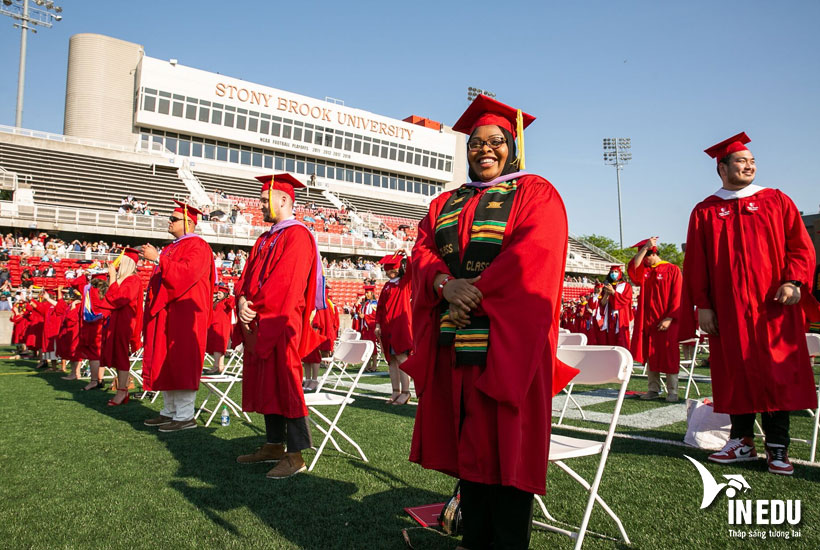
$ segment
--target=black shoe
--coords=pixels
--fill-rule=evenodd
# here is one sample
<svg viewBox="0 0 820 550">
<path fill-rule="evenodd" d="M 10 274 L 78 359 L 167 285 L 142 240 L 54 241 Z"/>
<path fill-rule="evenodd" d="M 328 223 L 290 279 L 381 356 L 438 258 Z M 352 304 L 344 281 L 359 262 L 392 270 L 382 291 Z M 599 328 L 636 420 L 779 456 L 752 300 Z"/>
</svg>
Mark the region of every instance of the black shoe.
<svg viewBox="0 0 820 550">
<path fill-rule="evenodd" d="M 106 389 L 104 384 L 102 380 L 96 380 L 96 385 L 90 388 L 83 388 L 82 391 L 104 390 Z"/>
</svg>

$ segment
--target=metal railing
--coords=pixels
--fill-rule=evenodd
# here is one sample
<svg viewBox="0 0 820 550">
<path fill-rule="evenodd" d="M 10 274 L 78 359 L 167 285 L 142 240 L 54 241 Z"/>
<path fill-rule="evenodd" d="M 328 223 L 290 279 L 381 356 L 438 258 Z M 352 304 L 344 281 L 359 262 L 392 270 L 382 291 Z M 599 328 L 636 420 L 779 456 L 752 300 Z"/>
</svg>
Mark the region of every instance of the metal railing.
<svg viewBox="0 0 820 550">
<path fill-rule="evenodd" d="M 16 135 L 31 137 L 64 143 L 69 143 L 133 153 L 139 149 L 138 142 L 132 146 L 128 146 L 102 141 L 84 138 L 80 138 L 47 132 L 40 131 L 3 125 L 0 125 L 0 132 Z"/>
</svg>

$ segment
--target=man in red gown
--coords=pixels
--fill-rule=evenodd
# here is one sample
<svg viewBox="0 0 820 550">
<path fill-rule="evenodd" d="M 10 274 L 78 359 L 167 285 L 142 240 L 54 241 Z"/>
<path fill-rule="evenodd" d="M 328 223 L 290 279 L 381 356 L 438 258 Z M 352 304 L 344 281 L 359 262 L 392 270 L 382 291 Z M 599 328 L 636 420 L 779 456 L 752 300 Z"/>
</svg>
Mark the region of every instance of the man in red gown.
<svg viewBox="0 0 820 550">
<path fill-rule="evenodd" d="M 290 174 L 257 177 L 263 183 L 260 198 L 263 215 L 266 221 L 274 224 L 269 231 L 260 236 L 252 249 L 242 275 L 235 288 L 238 316 L 245 347 L 242 393 L 242 410 L 264 414 L 267 441 L 253 454 L 238 456 L 237 462 L 245 464 L 273 461 L 277 465 L 266 474 L 268 478 L 283 479 L 304 471 L 306 467 L 301 451 L 312 446 L 307 409 L 302 388 L 302 359 L 320 345 L 322 339 L 311 327 L 310 316 L 314 309 L 323 309 L 324 288 L 321 261 L 312 232 L 293 216 L 294 188 L 305 186 Z"/>
<path fill-rule="evenodd" d="M 632 306 L 633 291 L 631 286 L 625 279 L 620 265 L 613 265 L 602 287 L 602 294 L 599 304 L 599 309 L 603 322 L 601 326 L 602 335 L 607 340 L 601 344 L 630 348 L 630 325 L 633 319 Z"/>
<path fill-rule="evenodd" d="M 678 319 L 682 292 L 682 275 L 678 266 L 662 260 L 658 254 L 657 237 L 652 237 L 636 244 L 631 248 L 639 248 L 638 252 L 628 263 L 628 274 L 633 283 L 641 289 L 638 299 L 638 304 L 631 344 L 631 352 L 635 361 L 648 364 L 648 391 L 640 399 L 649 400 L 658 398 L 660 394 L 660 373 L 666 373 L 667 402 L 676 402 L 678 398 L 678 376 L 680 365 L 680 357 L 678 333 L 680 324 Z"/>
<path fill-rule="evenodd" d="M 194 417 L 196 396 L 203 366 L 208 327 L 210 323 L 215 272 L 212 250 L 208 243 L 194 232 L 199 212 L 195 207 L 174 200 L 177 205 L 169 219 L 168 232 L 175 237 L 174 241 L 165 246 L 160 254 L 154 246 L 148 244 L 141 246 L 141 255 L 147 260 L 157 263 L 148 285 L 148 294 L 144 313 L 145 323 L 144 335 L 143 386 L 146 391 L 163 391 L 164 405 L 159 416 L 145 421 L 145 425 L 156 426 L 163 432 L 172 432 L 197 427 Z"/>
<path fill-rule="evenodd" d="M 688 301 L 697 307 L 699 327 L 709 335 L 714 411 L 729 414 L 732 421 L 730 439 L 722 450 L 709 456 L 710 461 L 726 463 L 756 459 L 754 424 L 756 413 L 761 413 L 769 472 L 791 476 L 793 467 L 788 458 L 789 432 L 789 411 L 817 408 L 816 389 L 805 338 L 805 318 L 801 306 L 811 292 L 811 279 L 815 264 L 815 252 L 800 215 L 792 200 L 781 191 L 752 184 L 756 173 L 755 158 L 745 145 L 751 140 L 743 132 L 706 150 L 716 161 L 722 187 L 694 207 L 690 217 L 684 268 L 684 280 Z"/>
</svg>

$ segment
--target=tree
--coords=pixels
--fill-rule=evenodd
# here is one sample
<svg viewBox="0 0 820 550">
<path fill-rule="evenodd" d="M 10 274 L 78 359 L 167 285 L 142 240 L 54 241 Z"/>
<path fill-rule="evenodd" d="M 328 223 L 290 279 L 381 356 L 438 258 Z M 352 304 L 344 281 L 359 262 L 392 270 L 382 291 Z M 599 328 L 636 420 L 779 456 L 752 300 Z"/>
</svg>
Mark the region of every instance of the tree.
<svg viewBox="0 0 820 550">
<path fill-rule="evenodd" d="M 638 251 L 633 248 L 629 248 L 621 249 L 613 239 L 602 235 L 592 234 L 581 236 L 580 239 L 601 249 L 615 258 L 622 263 L 627 264 L 630 260 Z M 662 259 L 678 266 L 682 268 L 684 255 L 678 248 L 677 244 L 669 243 L 658 243 L 658 254 Z"/>
</svg>

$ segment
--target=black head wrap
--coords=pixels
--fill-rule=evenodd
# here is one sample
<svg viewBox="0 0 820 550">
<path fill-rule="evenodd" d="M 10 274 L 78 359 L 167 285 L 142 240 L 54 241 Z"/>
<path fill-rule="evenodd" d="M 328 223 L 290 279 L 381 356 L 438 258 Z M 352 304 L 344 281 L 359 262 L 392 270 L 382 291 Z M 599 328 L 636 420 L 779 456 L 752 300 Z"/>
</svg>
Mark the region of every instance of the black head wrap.
<svg viewBox="0 0 820 550">
<path fill-rule="evenodd" d="M 509 152 L 502 171 L 500 175 L 503 176 L 518 171 L 517 152 L 515 140 L 510 132 L 503 128 L 499 127 L 499 129 L 506 140 Z M 476 182 L 481 181 L 468 163 L 469 169 L 468 174 L 470 178 L 470 181 Z M 469 137 L 468 141 L 474 137 L 475 131 Z"/>
</svg>

